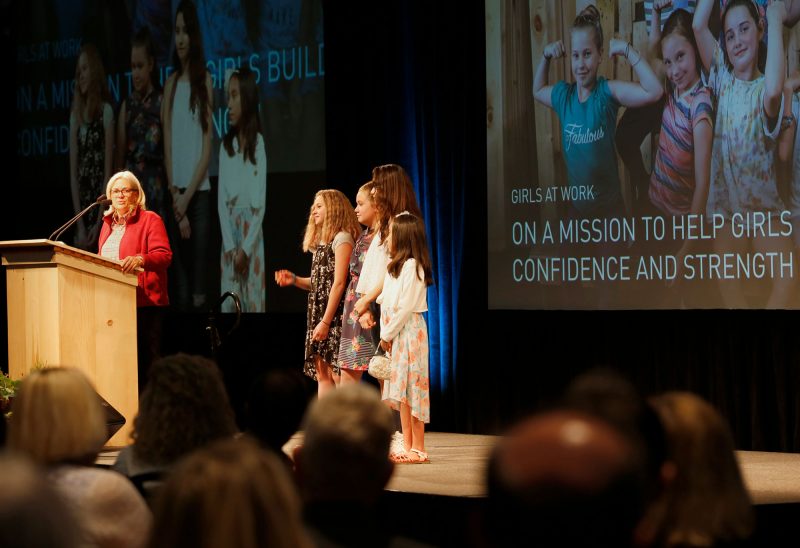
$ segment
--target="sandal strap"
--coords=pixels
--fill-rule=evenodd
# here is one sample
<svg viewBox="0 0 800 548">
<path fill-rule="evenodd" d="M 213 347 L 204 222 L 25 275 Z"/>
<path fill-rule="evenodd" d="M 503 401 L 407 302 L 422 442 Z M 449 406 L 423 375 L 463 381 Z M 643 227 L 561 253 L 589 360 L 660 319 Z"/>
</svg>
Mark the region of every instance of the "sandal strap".
<svg viewBox="0 0 800 548">
<path fill-rule="evenodd" d="M 416 453 L 421 459 L 422 460 L 427 460 L 429 455 L 425 452 L 411 447 L 410 451 Z"/>
</svg>

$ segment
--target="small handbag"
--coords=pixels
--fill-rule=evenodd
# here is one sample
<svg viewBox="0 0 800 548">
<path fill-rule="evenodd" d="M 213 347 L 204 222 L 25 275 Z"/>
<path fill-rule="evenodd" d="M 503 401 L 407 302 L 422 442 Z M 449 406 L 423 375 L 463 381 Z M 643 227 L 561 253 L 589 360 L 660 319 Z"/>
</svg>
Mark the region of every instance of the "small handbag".
<svg viewBox="0 0 800 548">
<path fill-rule="evenodd" d="M 378 344 L 375 353 L 369 362 L 368 371 L 371 376 L 377 379 L 388 380 L 391 374 L 391 367 L 390 356 L 381 346 L 379 342 Z"/>
</svg>

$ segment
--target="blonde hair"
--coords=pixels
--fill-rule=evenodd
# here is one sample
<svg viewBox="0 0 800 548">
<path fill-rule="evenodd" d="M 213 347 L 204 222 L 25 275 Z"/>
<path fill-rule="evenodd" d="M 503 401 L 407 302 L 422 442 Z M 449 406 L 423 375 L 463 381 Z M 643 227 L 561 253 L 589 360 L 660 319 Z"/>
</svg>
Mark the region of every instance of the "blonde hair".
<svg viewBox="0 0 800 548">
<path fill-rule="evenodd" d="M 23 381 L 12 407 L 13 414 L 9 423 L 9 447 L 30 456 L 36 462 L 45 465 L 66 462 L 86 463 L 93 461 L 105 442 L 107 433 L 105 417 L 100 399 L 83 372 L 74 368 L 54 367 L 34 370 Z"/>
<path fill-rule="evenodd" d="M 302 527 L 300 504 L 286 467 L 277 457 L 261 449 L 252 441 L 246 438 L 216 442 L 189 455 L 173 468 L 157 499 L 154 510 L 154 524 L 150 547 L 197 547 L 234 546 L 238 548 L 258 548 L 264 546 L 283 548 L 305 547 L 310 545 Z"/>
<path fill-rule="evenodd" d="M 354 239 L 358 238 L 360 231 L 360 226 L 351 203 L 343 193 L 334 189 L 325 189 L 316 193 L 314 200 L 321 198 L 327 210 L 321 227 L 317 227 L 313 218 L 313 202 L 311 207 L 302 245 L 303 251 L 313 251 L 313 248 L 322 243 L 328 243 L 332 241 L 336 234 L 343 231 L 349 233 Z"/>
<path fill-rule="evenodd" d="M 106 196 L 108 199 L 112 199 L 111 192 L 113 184 L 118 180 L 122 179 L 135 186 L 137 190 L 138 201 L 136 205 L 138 209 L 146 210 L 146 198 L 141 184 L 136 176 L 131 171 L 120 171 L 111 176 L 106 186 Z M 104 213 L 104 216 L 111 214 L 115 211 L 112 203 Z"/>
<path fill-rule="evenodd" d="M 94 44 L 89 43 L 81 46 L 75 73 L 75 87 L 72 106 L 72 112 L 76 117 L 77 121 L 82 124 L 96 120 L 102 115 L 103 103 L 107 101 L 109 95 L 106 80 L 105 72 L 99 52 Z M 78 69 L 81 56 L 85 56 L 89 70 L 89 82 L 85 96 L 80 90 Z M 84 115 L 88 116 L 86 120 Z"/>
</svg>

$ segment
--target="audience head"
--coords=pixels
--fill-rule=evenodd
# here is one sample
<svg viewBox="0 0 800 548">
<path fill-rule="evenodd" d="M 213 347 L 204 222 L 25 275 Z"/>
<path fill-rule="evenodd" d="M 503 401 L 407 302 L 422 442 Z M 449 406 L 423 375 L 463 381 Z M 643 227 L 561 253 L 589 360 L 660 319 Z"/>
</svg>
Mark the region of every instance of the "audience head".
<svg viewBox="0 0 800 548">
<path fill-rule="evenodd" d="M 732 435 L 724 419 L 710 404 L 697 396 L 687 392 L 669 392 L 651 399 L 665 427 L 669 444 L 669 458 L 675 463 L 676 475 L 662 501 L 663 517 L 662 534 L 666 546 L 709 546 L 721 542 L 735 542 L 749 538 L 753 530 L 754 522 L 753 510 L 735 455 Z"/>
<path fill-rule="evenodd" d="M 630 441 L 644 464 L 644 486 L 646 500 L 652 500 L 661 492 L 665 480 L 662 476 L 665 472 L 663 467 L 668 466 L 666 434 L 658 416 L 654 410 L 639 393 L 633 384 L 616 371 L 606 368 L 595 368 L 580 375 L 568 386 L 564 396 L 564 404 L 567 408 L 582 412 L 607 422 Z"/>
<path fill-rule="evenodd" d="M 381 494 L 392 473 L 393 466 L 389 458 L 389 449 L 394 427 L 393 418 L 374 388 L 361 384 L 343 386 L 312 403 L 303 421 L 304 439 L 303 446 L 295 450 L 295 461 L 301 493 L 306 501 L 349 500 L 369 504 L 373 503 Z"/>
<path fill-rule="evenodd" d="M 214 362 L 203 357 L 184 354 L 176 354 L 159 359 L 152 364 L 148 373 L 148 382 L 141 396 L 138 414 L 134 422 L 134 454 L 139 460 L 156 465 L 169 465 L 182 456 L 217 439 L 233 436 L 237 431 L 234 416 L 220 371 Z"/>
<path fill-rule="evenodd" d="M 34 369 L 23 380 L 12 406 L 13 414 L 9 423 L 8 448 L 28 455 L 36 462 L 43 465 L 66 463 L 92 464 L 107 438 L 105 416 L 100 399 L 83 373 L 78 369 L 62 367 Z"/>
<path fill-rule="evenodd" d="M 298 370 L 282 368 L 268 371 L 257 378 L 251 386 L 245 406 L 245 413 L 248 432 L 266 446 L 280 453 L 283 446 L 298 429 L 307 406 L 308 394 L 303 376 Z"/>
<path fill-rule="evenodd" d="M 642 512 L 641 464 L 637 458 L 637 452 L 629 440 L 603 421 L 575 411 L 552 411 L 525 420 L 512 429 L 494 450 L 488 469 L 487 531 L 494 546 L 626 546 L 630 544 Z"/>
<path fill-rule="evenodd" d="M 154 509 L 154 527 L 150 548 L 209 548 L 223 546 L 234 548 L 291 548 L 309 546 L 301 525 L 300 505 L 287 470 L 274 455 L 262 450 L 253 441 L 244 438 L 219 441 L 184 458 L 175 467 L 161 490 Z"/>
<path fill-rule="evenodd" d="M 75 516 L 60 494 L 46 478 L 41 470 L 22 457 L 0 454 L 0 535 L 0 546 L 7 548 L 26 548 L 35 547 L 72 548 L 80 545 L 80 534 Z"/>
</svg>

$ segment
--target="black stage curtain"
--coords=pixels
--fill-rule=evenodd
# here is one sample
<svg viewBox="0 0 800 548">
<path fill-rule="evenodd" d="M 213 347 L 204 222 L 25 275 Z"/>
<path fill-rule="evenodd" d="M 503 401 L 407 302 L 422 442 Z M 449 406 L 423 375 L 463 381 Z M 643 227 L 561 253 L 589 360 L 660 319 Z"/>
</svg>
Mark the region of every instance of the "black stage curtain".
<svg viewBox="0 0 800 548">
<path fill-rule="evenodd" d="M 629 376 L 646 396 L 667 390 L 691 390 L 710 400 L 729 420 L 739 449 L 800 452 L 800 348 L 794 329 L 795 311 L 621 311 L 617 312 L 487 311 L 486 109 L 484 17 L 483 2 L 429 1 L 416 0 L 407 2 L 325 3 L 327 156 L 330 185 L 346 184 L 355 187 L 368 179 L 372 166 L 392 161 L 405 165 L 415 179 L 431 234 L 438 277 L 448 277 L 456 291 L 451 304 L 452 317 L 442 313 L 438 320 L 450 322 L 450 352 L 437 351 L 437 371 L 432 371 L 432 429 L 495 434 L 524 413 L 554 404 L 566 384 L 577 374 L 596 365 L 612 366 Z M 452 244 L 445 243 L 441 226 L 447 226 Z"/>
</svg>

